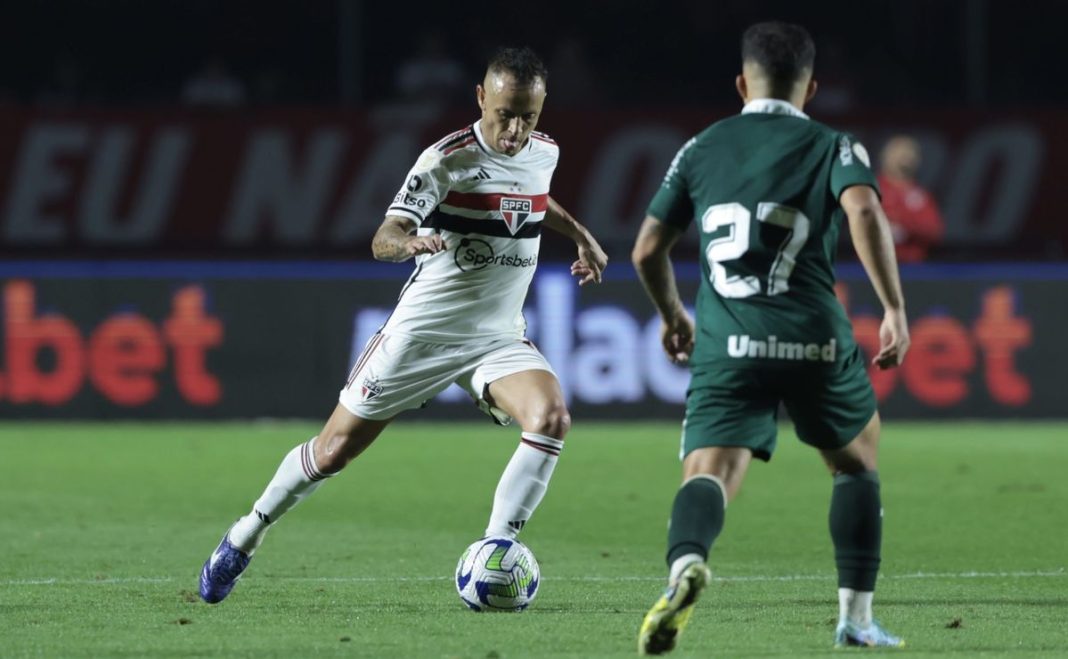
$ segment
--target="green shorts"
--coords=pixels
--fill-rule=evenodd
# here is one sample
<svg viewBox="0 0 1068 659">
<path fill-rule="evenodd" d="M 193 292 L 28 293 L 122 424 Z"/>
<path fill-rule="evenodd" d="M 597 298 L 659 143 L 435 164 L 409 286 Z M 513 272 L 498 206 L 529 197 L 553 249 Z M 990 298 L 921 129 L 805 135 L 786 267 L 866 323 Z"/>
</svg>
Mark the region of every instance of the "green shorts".
<svg viewBox="0 0 1068 659">
<path fill-rule="evenodd" d="M 803 442 L 819 449 L 833 450 L 845 446 L 861 432 L 876 412 L 876 401 L 861 353 L 855 347 L 853 353 L 843 361 L 831 366 L 808 364 L 787 367 L 705 368 L 696 367 L 687 395 L 686 414 L 683 425 L 681 457 L 698 448 L 718 446 L 750 448 L 756 458 L 769 461 L 776 445 L 777 413 L 781 401 L 789 414 L 799 437 Z"/>
</svg>

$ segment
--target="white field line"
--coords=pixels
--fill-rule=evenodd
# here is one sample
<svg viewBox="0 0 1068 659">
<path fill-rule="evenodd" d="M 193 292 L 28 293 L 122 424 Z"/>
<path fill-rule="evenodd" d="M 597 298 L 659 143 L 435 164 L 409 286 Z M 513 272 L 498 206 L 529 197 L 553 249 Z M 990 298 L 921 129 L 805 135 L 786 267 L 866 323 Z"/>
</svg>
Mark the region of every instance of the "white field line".
<svg viewBox="0 0 1068 659">
<path fill-rule="evenodd" d="M 195 574 L 187 577 L 131 577 L 82 579 L 40 578 L 0 580 L 1 586 L 106 585 L 185 583 L 195 581 Z M 974 571 L 960 572 L 921 572 L 898 574 L 881 574 L 880 579 L 899 580 L 1009 578 L 1054 578 L 1068 576 L 1065 567 L 1050 570 L 1030 571 L 983 572 Z M 275 581 L 329 583 L 433 582 L 452 580 L 450 576 L 393 577 L 305 577 L 265 576 Z M 810 574 L 806 575 L 763 575 L 714 577 L 714 581 L 725 582 L 781 582 L 804 581 L 833 581 L 836 577 L 832 574 Z M 655 582 L 664 580 L 664 576 L 583 576 L 553 577 L 549 576 L 549 580 L 589 582 Z"/>
</svg>

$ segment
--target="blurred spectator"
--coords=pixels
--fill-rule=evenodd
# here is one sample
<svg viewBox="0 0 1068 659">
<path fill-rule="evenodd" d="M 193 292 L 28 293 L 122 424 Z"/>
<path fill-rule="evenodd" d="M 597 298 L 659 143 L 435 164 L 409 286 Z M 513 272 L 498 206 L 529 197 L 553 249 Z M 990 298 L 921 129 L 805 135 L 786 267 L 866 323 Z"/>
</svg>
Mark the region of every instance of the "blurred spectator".
<svg viewBox="0 0 1068 659">
<path fill-rule="evenodd" d="M 211 58 L 205 62 L 204 66 L 190 77 L 185 84 L 181 96 L 183 102 L 188 105 L 223 107 L 231 107 L 243 104 L 246 98 L 245 84 L 232 74 L 220 58 Z"/>
<path fill-rule="evenodd" d="M 447 42 L 442 32 L 432 31 L 424 35 L 414 56 L 401 64 L 396 73 L 395 82 L 396 89 L 404 99 L 431 103 L 450 104 L 459 101 L 465 90 L 473 97 L 476 79 L 469 78 L 462 64 L 447 51 Z"/>
<path fill-rule="evenodd" d="M 921 160 L 920 144 L 912 137 L 900 135 L 890 138 L 882 150 L 880 170 L 878 180 L 882 195 L 882 204 L 888 216 L 899 263 L 918 262 L 925 260 L 930 248 L 940 242 L 944 231 L 943 220 L 939 208 L 930 194 L 917 183 L 916 176 Z"/>
</svg>

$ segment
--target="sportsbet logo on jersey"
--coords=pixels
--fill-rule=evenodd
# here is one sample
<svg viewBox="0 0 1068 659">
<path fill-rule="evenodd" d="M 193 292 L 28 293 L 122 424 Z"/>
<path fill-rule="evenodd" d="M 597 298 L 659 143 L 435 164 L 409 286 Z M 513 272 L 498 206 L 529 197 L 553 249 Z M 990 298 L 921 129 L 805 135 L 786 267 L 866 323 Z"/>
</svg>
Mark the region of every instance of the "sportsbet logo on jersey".
<svg viewBox="0 0 1068 659">
<path fill-rule="evenodd" d="M 468 272 L 481 270 L 491 265 L 520 268 L 533 267 L 537 265 L 538 257 L 536 253 L 525 257 L 514 254 L 496 254 L 490 242 L 475 238 L 465 238 L 460 241 L 454 257 L 456 265 L 461 271 Z"/>
</svg>

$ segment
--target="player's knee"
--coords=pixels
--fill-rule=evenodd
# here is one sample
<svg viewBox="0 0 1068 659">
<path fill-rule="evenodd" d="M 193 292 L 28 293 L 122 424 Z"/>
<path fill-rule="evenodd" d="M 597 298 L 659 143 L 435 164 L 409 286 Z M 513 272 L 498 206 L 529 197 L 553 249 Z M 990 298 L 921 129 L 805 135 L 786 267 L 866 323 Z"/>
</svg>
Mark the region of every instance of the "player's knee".
<svg viewBox="0 0 1068 659">
<path fill-rule="evenodd" d="M 320 435 L 316 443 L 317 449 L 314 454 L 316 466 L 321 473 L 335 473 L 339 471 L 347 464 L 348 460 L 343 458 L 337 447 L 339 440 L 337 435 Z"/>
<path fill-rule="evenodd" d="M 320 435 L 317 441 L 317 449 L 315 455 L 317 468 L 323 473 L 332 474 L 341 471 L 360 452 L 359 443 L 355 438 L 344 432 L 333 432 Z"/>
<path fill-rule="evenodd" d="M 877 413 L 858 436 L 843 449 L 832 453 L 828 461 L 831 467 L 832 473 L 839 473 L 852 474 L 877 470 L 877 463 L 880 428 L 880 421 Z"/>
<path fill-rule="evenodd" d="M 877 466 L 874 461 L 868 461 L 857 455 L 850 455 L 846 456 L 838 456 L 833 460 L 827 462 L 832 476 L 836 476 L 840 474 L 856 474 L 875 470 Z"/>
<path fill-rule="evenodd" d="M 533 432 L 558 439 L 564 439 L 571 427 L 571 418 L 566 406 L 561 400 L 549 404 L 531 416 L 524 429 Z"/>
</svg>

